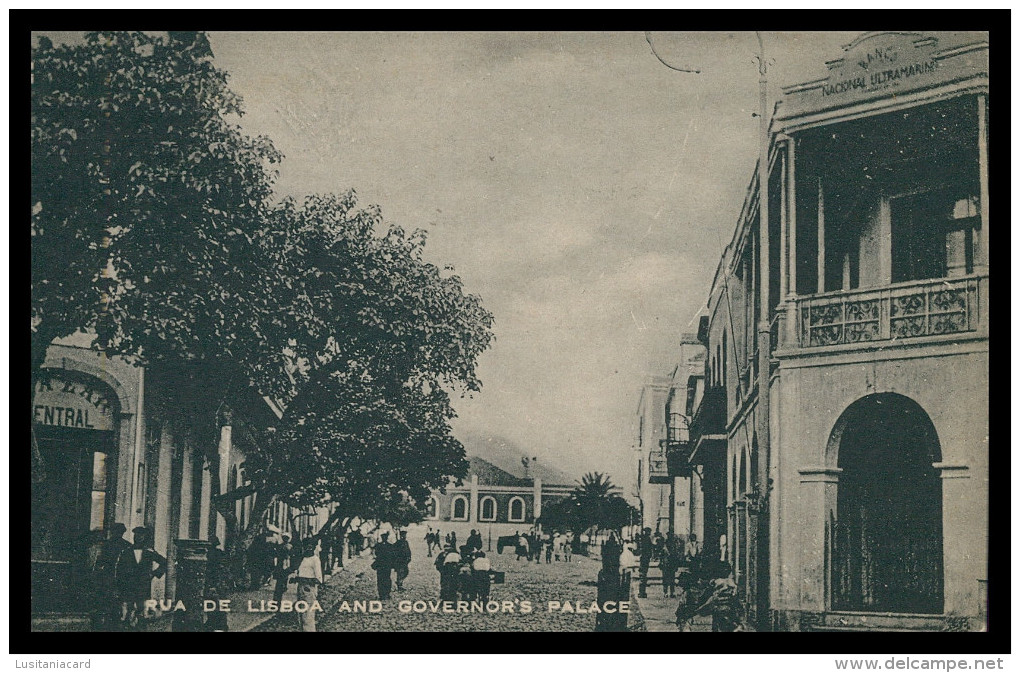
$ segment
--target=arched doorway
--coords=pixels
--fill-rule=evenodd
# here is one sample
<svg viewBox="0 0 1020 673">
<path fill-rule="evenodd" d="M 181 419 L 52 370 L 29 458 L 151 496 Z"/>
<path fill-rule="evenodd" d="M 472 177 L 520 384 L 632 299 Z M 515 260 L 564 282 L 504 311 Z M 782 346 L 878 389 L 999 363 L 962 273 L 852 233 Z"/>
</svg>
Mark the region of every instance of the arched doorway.
<svg viewBox="0 0 1020 673">
<path fill-rule="evenodd" d="M 30 501 L 31 530 L 32 612 L 73 612 L 87 609 L 89 596 L 87 590 L 96 553 L 113 521 L 117 466 L 116 420 L 119 404 L 115 392 L 102 381 L 71 370 L 44 369 L 34 383 L 32 410 L 33 415 L 31 437 L 34 462 Z"/>
<path fill-rule="evenodd" d="M 886 393 L 870 395 L 850 405 L 837 424 L 830 447 L 838 450 L 837 466 L 842 470 L 839 479 L 836 516 L 833 525 L 833 572 L 832 603 L 834 609 L 875 612 L 941 613 L 943 609 L 943 560 L 942 493 L 940 476 L 932 464 L 942 460 L 938 439 L 930 418 L 916 402 L 901 395 Z"/>
</svg>

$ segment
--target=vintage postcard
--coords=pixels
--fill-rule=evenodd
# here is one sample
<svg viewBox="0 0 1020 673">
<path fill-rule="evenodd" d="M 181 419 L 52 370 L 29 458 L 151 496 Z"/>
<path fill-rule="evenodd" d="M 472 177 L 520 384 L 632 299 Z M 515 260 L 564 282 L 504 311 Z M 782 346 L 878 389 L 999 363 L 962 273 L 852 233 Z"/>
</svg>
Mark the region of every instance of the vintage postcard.
<svg viewBox="0 0 1020 673">
<path fill-rule="evenodd" d="M 31 631 L 481 632 L 830 632 L 852 644 L 873 631 L 989 631 L 989 361 L 989 34 L 963 31 L 781 32 L 34 32 L 31 37 L 32 302 Z"/>
</svg>

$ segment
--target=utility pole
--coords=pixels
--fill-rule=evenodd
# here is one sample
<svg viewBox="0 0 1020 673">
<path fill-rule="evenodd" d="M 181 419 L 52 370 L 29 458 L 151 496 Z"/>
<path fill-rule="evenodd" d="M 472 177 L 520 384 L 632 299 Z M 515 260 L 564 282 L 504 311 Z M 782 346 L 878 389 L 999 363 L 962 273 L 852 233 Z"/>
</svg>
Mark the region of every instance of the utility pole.
<svg viewBox="0 0 1020 673">
<path fill-rule="evenodd" d="M 760 30 L 756 32 L 759 49 L 757 57 L 759 68 L 759 147 L 758 170 L 759 210 L 759 284 L 760 310 L 758 329 L 758 397 L 756 416 L 756 428 L 758 440 L 758 474 L 753 476 L 757 482 L 757 528 L 755 538 L 755 580 L 754 594 L 758 606 L 764 606 L 767 613 L 769 603 L 767 591 L 770 583 L 769 552 L 769 510 L 770 415 L 771 327 L 769 208 L 769 113 L 767 107 L 767 77 L 768 63 Z M 757 605 L 755 615 L 761 625 L 766 615 L 757 614 Z M 759 594 L 763 589 L 767 592 L 764 597 Z"/>
</svg>

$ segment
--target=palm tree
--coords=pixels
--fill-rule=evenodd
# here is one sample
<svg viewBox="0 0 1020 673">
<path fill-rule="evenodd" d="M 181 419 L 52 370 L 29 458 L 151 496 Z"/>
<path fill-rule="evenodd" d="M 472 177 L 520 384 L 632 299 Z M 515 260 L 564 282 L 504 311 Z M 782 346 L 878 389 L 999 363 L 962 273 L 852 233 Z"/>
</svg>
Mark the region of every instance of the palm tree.
<svg viewBox="0 0 1020 673">
<path fill-rule="evenodd" d="M 579 504 L 580 515 L 586 530 L 594 528 L 593 538 L 598 532 L 599 528 L 612 523 L 607 520 L 607 514 L 612 510 L 612 499 L 619 497 L 612 493 L 616 488 L 608 476 L 599 472 L 589 472 L 583 476 L 574 491 L 573 497 Z"/>
</svg>

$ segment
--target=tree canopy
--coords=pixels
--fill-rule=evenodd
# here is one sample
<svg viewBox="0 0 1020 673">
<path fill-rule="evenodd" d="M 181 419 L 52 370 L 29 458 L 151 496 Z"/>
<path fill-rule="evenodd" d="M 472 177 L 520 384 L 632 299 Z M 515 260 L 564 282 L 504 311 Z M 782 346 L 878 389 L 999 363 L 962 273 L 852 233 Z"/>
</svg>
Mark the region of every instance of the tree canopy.
<svg viewBox="0 0 1020 673">
<path fill-rule="evenodd" d="M 32 365 L 37 370 L 52 340 L 81 330 L 95 333 L 97 347 L 119 355 L 144 355 L 147 362 L 197 359 L 211 361 L 238 356 L 261 337 L 248 321 L 254 288 L 243 273 L 254 238 L 273 199 L 274 165 L 282 159 L 268 139 L 248 137 L 236 123 L 243 111 L 240 99 L 227 88 L 227 73 L 215 67 L 207 38 L 201 33 L 173 33 L 163 36 L 138 33 L 89 33 L 82 45 L 55 46 L 43 37 L 33 52 L 33 77 L 31 97 Z"/>
<path fill-rule="evenodd" d="M 619 530 L 631 523 L 632 518 L 637 512 L 625 499 L 616 494 L 617 488 L 608 476 L 601 473 L 595 472 L 584 475 L 569 497 L 551 503 L 543 508 L 542 522 L 548 527 L 578 531 L 585 531 L 593 528 Z"/>
<path fill-rule="evenodd" d="M 355 192 L 280 199 L 273 193 L 274 167 L 282 158 L 267 139 L 246 136 L 233 119 L 242 114 L 241 100 L 227 88 L 227 74 L 213 65 L 210 46 L 203 33 L 91 33 L 83 45 L 55 47 L 43 38 L 33 53 L 32 128 L 32 305 L 33 369 L 39 369 L 51 340 L 81 330 L 95 333 L 94 347 L 180 372 L 207 371 L 205 383 L 188 382 L 192 406 L 203 406 L 202 394 L 222 400 L 239 384 L 280 404 L 284 416 L 260 437 L 246 459 L 247 484 L 220 499 L 258 494 L 253 526 L 275 500 L 301 506 L 332 503 L 348 516 L 401 512 L 405 502 L 424 503 L 429 491 L 467 473 L 463 448 L 451 432 L 451 393 L 480 390 L 475 362 L 491 341 L 493 317 L 451 272 L 424 260 L 425 233 L 385 223 L 378 207 L 359 208 Z"/>
</svg>

